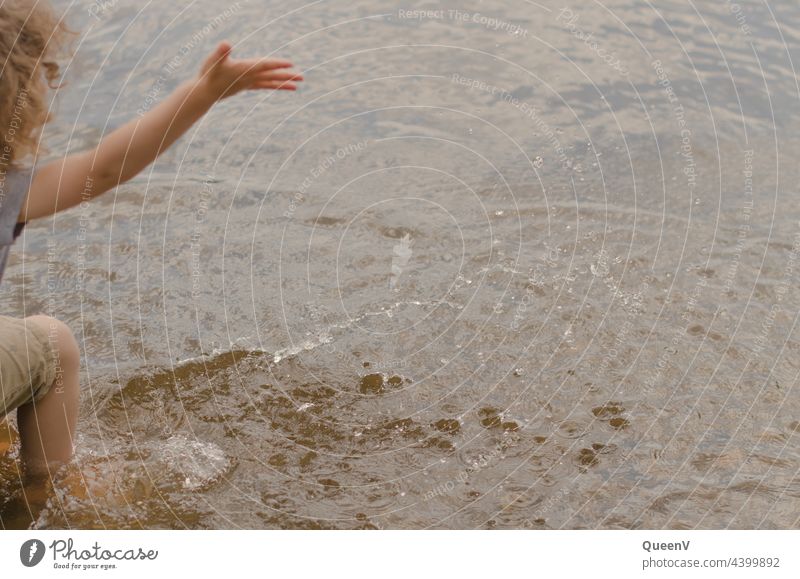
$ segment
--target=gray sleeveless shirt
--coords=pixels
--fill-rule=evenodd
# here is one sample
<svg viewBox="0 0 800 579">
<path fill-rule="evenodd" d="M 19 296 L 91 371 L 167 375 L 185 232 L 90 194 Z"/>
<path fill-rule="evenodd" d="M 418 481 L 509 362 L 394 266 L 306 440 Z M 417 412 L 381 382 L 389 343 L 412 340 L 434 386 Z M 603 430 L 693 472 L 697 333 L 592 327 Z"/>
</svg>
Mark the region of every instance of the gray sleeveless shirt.
<svg viewBox="0 0 800 579">
<path fill-rule="evenodd" d="M 9 170 L 4 173 L 0 168 L 0 280 L 4 270 L 10 247 L 22 231 L 25 223 L 18 223 L 18 217 L 26 199 L 31 180 L 31 170 Z"/>
</svg>

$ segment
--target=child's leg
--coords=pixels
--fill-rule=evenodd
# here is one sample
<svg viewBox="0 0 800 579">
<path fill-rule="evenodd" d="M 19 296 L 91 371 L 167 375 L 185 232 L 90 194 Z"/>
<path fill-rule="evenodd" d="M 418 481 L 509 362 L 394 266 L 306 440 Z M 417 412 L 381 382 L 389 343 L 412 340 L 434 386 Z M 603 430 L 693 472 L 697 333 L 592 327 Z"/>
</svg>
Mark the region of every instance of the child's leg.
<svg viewBox="0 0 800 579">
<path fill-rule="evenodd" d="M 68 327 L 62 322 L 46 316 L 33 316 L 25 319 L 25 324 L 34 324 L 46 333 L 56 359 L 55 378 L 48 392 L 42 398 L 19 407 L 17 413 L 22 455 L 28 473 L 35 475 L 49 473 L 48 465 L 54 466 L 69 461 L 73 453 L 73 443 L 79 406 L 79 377 L 80 355 L 77 342 Z"/>
</svg>

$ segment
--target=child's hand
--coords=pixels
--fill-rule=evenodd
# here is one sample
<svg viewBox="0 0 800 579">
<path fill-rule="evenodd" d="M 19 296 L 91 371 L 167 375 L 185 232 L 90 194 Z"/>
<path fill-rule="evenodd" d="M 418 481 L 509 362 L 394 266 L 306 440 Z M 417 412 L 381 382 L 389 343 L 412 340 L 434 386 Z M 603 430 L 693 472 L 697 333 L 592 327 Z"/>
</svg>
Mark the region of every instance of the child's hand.
<svg viewBox="0 0 800 579">
<path fill-rule="evenodd" d="M 274 89 L 295 90 L 302 76 L 289 70 L 292 66 L 291 62 L 278 59 L 230 59 L 231 44 L 223 42 L 206 60 L 196 78 L 182 84 L 159 104 L 106 136 L 94 150 L 69 155 L 38 168 L 30 187 L 24 209 L 18 218 L 21 222 L 51 214 L 84 201 L 88 191 L 94 197 L 126 182 L 146 167 L 182 135 L 219 100 L 245 90 Z"/>
<path fill-rule="evenodd" d="M 296 82 L 304 80 L 302 75 L 285 70 L 293 66 L 288 60 L 259 58 L 247 59 L 234 59 L 230 58 L 231 46 L 228 42 L 222 42 L 217 48 L 206 60 L 202 67 L 197 80 L 199 87 L 211 98 L 215 101 L 228 97 L 245 90 L 271 89 L 282 90 L 297 90 Z"/>
</svg>

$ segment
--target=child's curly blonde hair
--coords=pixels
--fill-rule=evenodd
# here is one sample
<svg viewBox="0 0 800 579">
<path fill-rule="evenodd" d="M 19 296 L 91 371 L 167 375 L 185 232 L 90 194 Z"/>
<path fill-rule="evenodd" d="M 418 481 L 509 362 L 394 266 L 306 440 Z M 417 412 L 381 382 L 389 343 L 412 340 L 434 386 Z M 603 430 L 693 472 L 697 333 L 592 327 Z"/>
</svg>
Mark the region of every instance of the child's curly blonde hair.
<svg viewBox="0 0 800 579">
<path fill-rule="evenodd" d="M 63 46 L 69 31 L 46 0 L 0 0 L 0 140 L 0 166 L 15 166 L 22 159 L 36 152 L 42 127 L 49 119 L 47 103 L 47 88 L 57 88 L 55 83 L 61 73 L 55 59 Z"/>
</svg>

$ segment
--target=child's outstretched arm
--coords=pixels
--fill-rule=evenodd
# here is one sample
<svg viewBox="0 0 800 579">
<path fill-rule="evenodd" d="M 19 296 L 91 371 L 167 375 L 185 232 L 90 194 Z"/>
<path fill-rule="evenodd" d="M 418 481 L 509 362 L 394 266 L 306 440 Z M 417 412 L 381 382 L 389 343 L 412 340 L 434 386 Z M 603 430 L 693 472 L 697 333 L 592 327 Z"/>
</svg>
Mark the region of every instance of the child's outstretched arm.
<svg viewBox="0 0 800 579">
<path fill-rule="evenodd" d="M 277 59 L 234 59 L 230 58 L 231 46 L 227 43 L 221 43 L 205 62 L 196 78 L 183 84 L 158 105 L 137 119 L 131 121 L 106 136 L 95 149 L 65 157 L 39 168 L 33 178 L 26 205 L 22 209 L 19 220 L 24 221 L 48 215 L 75 205 L 86 199 L 103 193 L 132 178 L 152 162 L 209 110 L 215 102 L 245 90 L 270 89 L 295 90 L 297 81 L 302 81 L 302 75 L 286 70 L 293 65 L 289 61 Z"/>
</svg>

